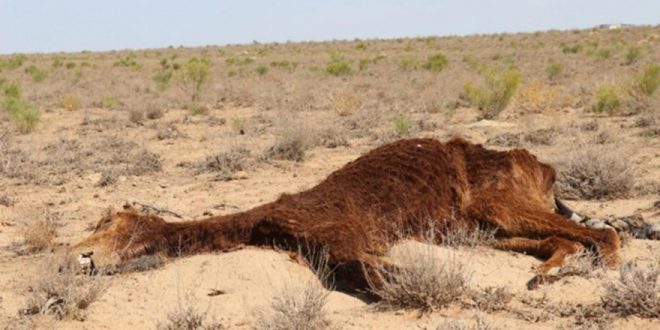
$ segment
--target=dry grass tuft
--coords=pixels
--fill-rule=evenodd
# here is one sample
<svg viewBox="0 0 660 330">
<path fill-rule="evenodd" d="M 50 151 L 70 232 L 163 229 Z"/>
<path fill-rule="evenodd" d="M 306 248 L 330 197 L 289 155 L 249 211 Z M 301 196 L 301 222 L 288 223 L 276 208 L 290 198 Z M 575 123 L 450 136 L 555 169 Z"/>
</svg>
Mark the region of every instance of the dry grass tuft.
<svg viewBox="0 0 660 330">
<path fill-rule="evenodd" d="M 634 315 L 647 318 L 660 318 L 660 257 L 654 256 L 656 262 L 645 268 L 641 267 L 636 264 L 628 262 L 620 267 L 620 276 L 618 281 L 610 283 L 606 286 L 606 292 L 602 299 L 604 308 L 610 312 L 626 316 Z"/>
<path fill-rule="evenodd" d="M 243 146 L 235 146 L 228 151 L 209 156 L 202 164 L 203 168 L 209 171 L 217 173 L 218 180 L 232 180 L 235 172 L 247 170 L 251 165 L 250 156 L 250 150 Z"/>
<path fill-rule="evenodd" d="M 271 301 L 269 310 L 256 311 L 255 329 L 264 330 L 296 330 L 319 329 L 327 329 L 331 327 L 325 307 L 327 303 L 329 292 L 325 287 L 332 289 L 331 271 L 328 265 L 328 258 L 327 251 L 323 250 L 307 256 L 307 261 L 320 281 L 313 280 L 302 283 L 288 283 L 275 293 Z"/>
<path fill-rule="evenodd" d="M 356 93 L 348 92 L 341 92 L 334 94 L 330 97 L 331 107 L 338 115 L 343 117 L 351 115 L 355 113 L 359 110 L 361 106 L 361 102 L 359 97 Z"/>
<path fill-rule="evenodd" d="M 436 330 L 494 330 L 498 329 L 495 325 L 491 323 L 486 321 L 481 314 L 476 314 L 474 318 L 474 323 L 470 325 L 471 324 L 466 324 L 463 320 L 455 321 L 446 321 L 437 325 Z"/>
<path fill-rule="evenodd" d="M 468 295 L 473 302 L 472 306 L 478 310 L 490 313 L 505 310 L 513 298 L 513 293 L 506 287 L 487 287 L 480 290 L 469 290 Z"/>
<path fill-rule="evenodd" d="M 46 250 L 53 246 L 54 240 L 57 236 L 58 219 L 56 215 L 48 213 L 43 213 L 25 220 L 22 225 L 20 231 L 23 238 L 23 243 L 24 247 L 17 252 L 20 254 L 24 254 L 37 253 Z"/>
<path fill-rule="evenodd" d="M 556 189 L 560 196 L 567 198 L 594 199 L 608 199 L 628 196 L 634 184 L 633 171 L 629 159 L 620 150 L 609 145 L 587 145 L 583 144 L 574 147 L 571 151 L 566 152 L 557 162 L 559 172 Z"/>
<path fill-rule="evenodd" d="M 20 312 L 25 315 L 44 314 L 52 315 L 59 320 L 84 320 L 84 310 L 91 304 L 98 299 L 107 287 L 107 281 L 103 278 L 99 276 L 78 275 L 75 270 L 66 268 L 58 270 L 51 266 L 58 263 L 52 263 L 41 271 L 40 278 L 35 281 L 28 289 L 26 294 L 27 302 L 26 308 Z"/>
<path fill-rule="evenodd" d="M 274 145 L 269 148 L 265 153 L 265 157 L 274 159 L 301 162 L 305 160 L 306 152 L 316 144 L 317 134 L 307 125 L 305 123 L 288 120 L 281 124 L 283 128 L 281 134 L 277 139 Z"/>
<path fill-rule="evenodd" d="M 192 306 L 183 306 L 180 304 L 179 308 L 167 314 L 167 320 L 163 323 L 159 323 L 157 327 L 158 330 L 219 330 L 226 329 L 226 327 L 219 323 L 213 321 L 209 322 L 207 320 L 207 312 L 201 312 Z"/>
<path fill-rule="evenodd" d="M 467 285 L 470 276 L 465 265 L 460 259 L 453 255 L 446 258 L 441 258 L 433 252 L 433 247 L 428 244 L 418 248 L 405 249 L 396 258 L 399 263 L 395 269 L 380 268 L 379 272 L 384 280 L 381 287 L 372 286 L 371 291 L 382 299 L 379 305 L 387 309 L 418 309 L 423 313 L 441 309 L 458 300 L 463 296 L 467 289 Z"/>
</svg>

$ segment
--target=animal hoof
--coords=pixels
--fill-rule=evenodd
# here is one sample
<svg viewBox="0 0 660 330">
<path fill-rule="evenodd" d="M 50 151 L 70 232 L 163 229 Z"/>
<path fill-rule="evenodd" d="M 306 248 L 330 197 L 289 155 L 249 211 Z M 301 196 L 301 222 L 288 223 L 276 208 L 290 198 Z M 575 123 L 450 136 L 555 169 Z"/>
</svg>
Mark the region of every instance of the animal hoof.
<svg viewBox="0 0 660 330">
<path fill-rule="evenodd" d="M 599 219 L 591 219 L 585 222 L 586 226 L 593 229 L 612 229 L 612 227 L 607 224 L 603 221 Z"/>
<path fill-rule="evenodd" d="M 650 224 L 646 229 L 646 235 L 648 239 L 659 240 L 660 240 L 660 222 L 658 223 Z"/>
<path fill-rule="evenodd" d="M 84 253 L 80 254 L 77 258 L 78 263 L 80 267 L 80 272 L 89 275 L 93 274 L 95 271 L 95 266 L 91 256 L 94 252 L 87 252 L 89 253 Z"/>
<path fill-rule="evenodd" d="M 537 275 L 535 276 L 527 282 L 527 286 L 528 290 L 535 290 L 539 288 L 540 286 L 546 282 L 545 276 L 543 275 Z"/>
</svg>

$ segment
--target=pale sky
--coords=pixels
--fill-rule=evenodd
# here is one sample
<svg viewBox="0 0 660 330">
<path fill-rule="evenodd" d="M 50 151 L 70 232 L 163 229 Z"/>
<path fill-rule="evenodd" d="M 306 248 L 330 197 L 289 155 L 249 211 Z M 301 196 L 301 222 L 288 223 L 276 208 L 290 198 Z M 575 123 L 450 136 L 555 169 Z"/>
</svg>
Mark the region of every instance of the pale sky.
<svg viewBox="0 0 660 330">
<path fill-rule="evenodd" d="M 620 23 L 654 25 L 660 24 L 660 0 L 504 0 L 494 1 L 458 0 L 450 1 L 410 0 L 404 1 L 382 0 L 311 0 L 307 1 L 295 0 L 196 0 L 185 1 L 165 0 L 154 1 L 136 0 L 0 0 L 0 54 L 12 53 L 157 48 L 172 45 L 196 46 L 259 42 L 402 37 L 456 35 L 481 33 L 516 32 L 556 29 L 587 28 L 604 23 Z"/>
</svg>

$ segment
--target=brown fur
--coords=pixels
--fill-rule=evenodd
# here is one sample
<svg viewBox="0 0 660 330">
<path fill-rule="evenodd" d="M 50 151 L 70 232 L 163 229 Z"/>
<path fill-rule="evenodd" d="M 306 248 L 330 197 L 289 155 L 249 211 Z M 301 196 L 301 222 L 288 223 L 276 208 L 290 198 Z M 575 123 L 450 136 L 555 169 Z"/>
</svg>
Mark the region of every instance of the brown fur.
<svg viewBox="0 0 660 330">
<path fill-rule="evenodd" d="M 555 170 L 524 150 L 492 151 L 456 137 L 445 143 L 430 139 L 403 140 L 379 147 L 331 174 L 323 181 L 311 189 L 295 194 L 285 194 L 276 200 L 244 212 L 189 222 L 169 223 L 158 217 L 131 212 L 120 212 L 103 219 L 91 236 L 74 247 L 74 251 L 94 251 L 95 258 L 104 258 L 109 262 L 120 263 L 145 254 L 164 253 L 171 256 L 212 251 L 228 251 L 245 245 L 291 247 L 300 241 L 313 248 L 326 248 L 338 280 L 355 289 L 365 288 L 369 281 L 378 285 L 379 279 L 375 268 L 384 264 L 380 258 L 403 234 L 419 238 L 430 226 L 443 233 L 455 228 L 481 226 L 496 229 L 497 248 L 525 252 L 547 259 L 537 270 L 542 275 L 562 264 L 565 256 L 578 251 L 584 246 L 596 248 L 607 265 L 618 263 L 619 239 L 614 231 L 584 228 L 556 214 L 553 193 Z"/>
</svg>

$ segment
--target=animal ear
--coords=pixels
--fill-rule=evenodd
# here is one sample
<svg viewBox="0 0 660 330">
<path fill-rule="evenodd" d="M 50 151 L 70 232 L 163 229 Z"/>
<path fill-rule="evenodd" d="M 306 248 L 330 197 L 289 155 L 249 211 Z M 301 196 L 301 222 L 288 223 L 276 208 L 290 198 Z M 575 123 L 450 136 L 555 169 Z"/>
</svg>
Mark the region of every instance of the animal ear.
<svg viewBox="0 0 660 330">
<path fill-rule="evenodd" d="M 134 207 L 130 202 L 126 202 L 122 207 L 125 212 L 137 214 L 140 213 L 139 210 Z"/>
</svg>

